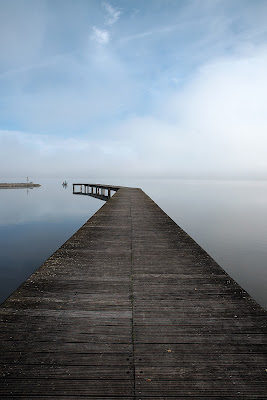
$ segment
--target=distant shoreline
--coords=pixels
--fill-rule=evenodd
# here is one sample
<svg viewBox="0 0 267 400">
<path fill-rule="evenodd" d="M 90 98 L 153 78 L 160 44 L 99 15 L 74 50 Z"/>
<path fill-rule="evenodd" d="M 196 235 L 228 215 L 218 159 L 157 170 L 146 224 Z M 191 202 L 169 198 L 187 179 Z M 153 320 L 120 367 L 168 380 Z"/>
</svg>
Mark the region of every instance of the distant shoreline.
<svg viewBox="0 0 267 400">
<path fill-rule="evenodd" d="M 27 183 L 0 183 L 0 189 L 14 189 L 29 188 L 38 187 L 42 186 L 40 184 L 36 184 L 31 182 Z"/>
</svg>

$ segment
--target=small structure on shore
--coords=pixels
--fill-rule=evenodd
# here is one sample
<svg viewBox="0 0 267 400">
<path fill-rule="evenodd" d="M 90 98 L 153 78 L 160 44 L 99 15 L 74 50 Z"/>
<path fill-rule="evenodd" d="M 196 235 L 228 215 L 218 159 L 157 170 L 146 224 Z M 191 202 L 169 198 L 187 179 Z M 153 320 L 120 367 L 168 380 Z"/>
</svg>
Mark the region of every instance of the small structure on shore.
<svg viewBox="0 0 267 400">
<path fill-rule="evenodd" d="M 13 189 L 30 188 L 38 187 L 42 186 L 40 184 L 36 184 L 32 182 L 29 182 L 25 183 L 0 183 L 0 189 Z"/>
</svg>

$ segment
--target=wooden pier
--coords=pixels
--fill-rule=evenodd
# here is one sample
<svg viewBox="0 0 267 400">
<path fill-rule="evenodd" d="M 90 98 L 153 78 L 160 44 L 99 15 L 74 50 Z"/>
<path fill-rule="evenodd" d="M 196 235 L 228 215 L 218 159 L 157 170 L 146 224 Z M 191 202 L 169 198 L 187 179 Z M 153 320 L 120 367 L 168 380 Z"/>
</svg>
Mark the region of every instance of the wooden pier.
<svg viewBox="0 0 267 400">
<path fill-rule="evenodd" d="M 74 186 L 74 193 L 105 196 L 109 199 L 99 211 L 89 220 L 1 305 L 0 310 L 1 327 L 0 332 L 0 399 L 76 400 L 80 399 L 101 400 L 115 399 L 125 400 L 246 399 L 267 399 L 267 339 L 266 335 L 267 313 L 235 282 L 224 272 L 220 266 L 176 224 L 140 189 L 78 184 Z M 111 199 L 108 190 L 115 190 L 115 195 Z"/>
</svg>

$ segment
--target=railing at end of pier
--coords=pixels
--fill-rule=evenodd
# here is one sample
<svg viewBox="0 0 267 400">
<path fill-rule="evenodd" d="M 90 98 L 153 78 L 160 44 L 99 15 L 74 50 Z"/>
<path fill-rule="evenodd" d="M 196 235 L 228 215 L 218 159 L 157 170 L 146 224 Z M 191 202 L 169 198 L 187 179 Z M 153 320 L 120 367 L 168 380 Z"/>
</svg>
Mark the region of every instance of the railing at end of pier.
<svg viewBox="0 0 267 400">
<path fill-rule="evenodd" d="M 109 200 L 112 195 L 121 188 L 119 187 L 121 186 L 111 186 L 107 185 L 95 184 L 74 183 L 73 186 L 73 194 L 86 195 L 97 198 L 101 200 L 105 201 Z"/>
</svg>

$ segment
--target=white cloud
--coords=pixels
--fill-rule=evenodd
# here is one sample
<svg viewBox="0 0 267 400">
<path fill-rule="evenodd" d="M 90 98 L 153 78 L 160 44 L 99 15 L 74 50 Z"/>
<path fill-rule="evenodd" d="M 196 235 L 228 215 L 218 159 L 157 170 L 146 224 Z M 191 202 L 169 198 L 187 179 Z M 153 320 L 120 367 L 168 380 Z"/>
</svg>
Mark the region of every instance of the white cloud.
<svg viewBox="0 0 267 400">
<path fill-rule="evenodd" d="M 42 28 L 27 52 L 28 63 L 20 62 L 20 57 L 16 58 L 15 39 L 5 42 L 9 35 L 2 35 L 2 47 L 11 46 L 10 63 L 4 64 L 4 72 L 0 74 L 1 94 L 1 115 L 4 127 L 8 126 L 4 121 L 12 121 L 10 125 L 29 132 L 49 132 L 56 136 L 7 131 L 0 132 L 0 158 L 6 175 L 15 174 L 20 170 L 25 176 L 33 166 L 36 174 L 44 175 L 77 174 L 89 170 L 97 176 L 109 174 L 115 176 L 167 176 L 200 177 L 213 176 L 267 178 L 266 138 L 267 126 L 267 50 L 259 45 L 258 32 L 246 30 L 234 35 L 229 30 L 233 24 L 223 18 L 223 24 L 207 15 L 208 20 L 213 21 L 209 29 L 205 29 L 206 17 L 201 22 L 197 11 L 194 19 L 171 19 L 168 26 L 162 17 L 159 23 L 152 23 L 156 30 L 149 30 L 149 22 L 124 26 L 119 36 L 126 40 L 143 39 L 121 47 L 114 39 L 111 46 L 105 46 L 111 41 L 109 29 L 118 19 L 121 14 L 108 3 L 104 3 L 105 12 L 109 20 L 104 29 L 98 28 L 103 16 L 103 8 L 94 20 L 89 44 L 88 35 L 88 18 L 82 26 L 76 17 L 77 29 L 81 29 L 77 39 L 64 54 L 59 44 L 50 43 L 49 51 L 40 58 L 33 57 L 43 46 L 44 33 Z M 33 36 L 34 25 L 23 40 Z M 25 29 L 23 23 L 16 32 L 16 36 Z M 64 135 L 73 135 L 73 139 L 65 139 Z M 169 31 L 174 31 L 175 35 L 165 36 Z M 217 58 L 226 54 L 236 54 L 232 56 Z M 257 36 L 257 42 L 252 41 L 251 36 Z M 200 25 L 194 30 L 196 19 Z M 259 34 L 264 34 L 265 30 L 260 29 Z M 19 47 L 23 48 L 23 43 L 19 42 Z M 6 24 L 6 33 L 10 27 Z M 230 46 L 231 51 L 224 50 Z M 72 42 L 66 39 L 68 45 Z"/>
<path fill-rule="evenodd" d="M 103 30 L 98 28 L 94 26 L 92 29 L 93 31 L 90 37 L 92 41 L 93 41 L 101 45 L 106 45 L 110 40 L 110 34 L 107 30 Z"/>
<path fill-rule="evenodd" d="M 174 124 L 181 126 L 188 137 L 188 143 L 199 149 L 199 154 L 204 153 L 201 167 L 207 166 L 210 171 L 225 171 L 232 170 L 233 172 L 250 174 L 255 177 L 262 169 L 266 177 L 267 173 L 266 149 L 267 145 L 267 116 L 266 112 L 267 96 L 267 50 L 261 49 L 249 57 L 236 57 L 214 61 L 201 68 L 198 73 L 184 89 L 171 95 L 166 102 L 164 108 L 164 116 Z M 162 107 L 159 112 L 162 116 Z"/>
<path fill-rule="evenodd" d="M 128 160 L 132 158 L 130 148 L 123 140 L 117 139 L 108 140 L 87 138 L 82 139 L 68 138 L 60 138 L 49 135 L 32 134 L 16 131 L 0 131 L 0 157 L 2 165 L 1 172 L 1 176 L 6 177 L 27 176 L 27 175 L 44 177 L 48 176 L 88 176 L 88 170 L 92 176 L 98 177 L 102 175 L 115 176 L 121 168 L 121 163 L 128 163 Z M 105 166 L 110 165 L 109 171 Z"/>
<path fill-rule="evenodd" d="M 105 17 L 105 21 L 106 25 L 112 25 L 117 22 L 121 14 L 121 11 L 118 10 L 111 6 L 111 4 L 107 2 L 103 2 L 103 4 L 102 5 L 106 13 Z"/>
<path fill-rule="evenodd" d="M 113 119 L 126 109 L 133 108 L 136 101 L 139 84 L 131 79 L 126 65 L 114 54 L 110 51 L 109 46 L 92 46 L 83 59 L 78 60 L 71 55 L 63 55 L 57 59 L 57 63 L 51 66 L 47 65 L 40 71 L 44 74 L 54 74 L 59 78 L 46 81 L 36 90 L 25 90 L 24 86 L 16 86 L 16 96 L 5 96 L 5 109 L 0 109 L 0 114 L 16 119 L 24 131 L 59 134 L 63 132 L 72 133 L 77 136 L 93 125 L 100 124 L 100 130 L 103 119 Z M 38 73 L 39 71 L 31 71 L 31 74 Z M 29 76 L 25 72 L 25 79 Z"/>
<path fill-rule="evenodd" d="M 94 177 L 162 177 L 267 179 L 267 160 L 266 156 L 267 140 L 267 115 L 266 111 L 267 97 L 267 50 L 258 49 L 249 57 L 235 57 L 217 60 L 202 67 L 191 81 L 181 89 L 163 95 L 155 111 L 142 117 L 129 117 L 122 121 L 110 123 L 101 133 L 99 138 L 91 133 L 83 138 L 56 139 L 50 136 L 34 135 L 18 132 L 0 132 L 0 157 L 3 167 L 2 174 L 7 175 L 18 171 L 27 175 L 29 169 L 34 164 L 36 174 L 53 176 L 62 174 L 80 177 L 89 170 Z"/>
<path fill-rule="evenodd" d="M 83 138 L 61 138 L 45 135 L 29 134 L 20 132 L 4 131 L 0 132 L 0 158 L 2 162 L 2 174 L 16 176 L 17 171 L 26 175 L 33 165 L 36 175 L 81 175 L 88 170 L 97 177 L 106 176 L 119 177 L 123 176 L 194 177 L 213 177 L 263 179 L 267 179 L 267 160 L 266 156 L 267 140 L 267 115 L 266 111 L 267 97 L 267 51 L 255 51 L 254 56 L 219 60 L 202 67 L 192 80 L 181 90 L 176 90 L 163 96 L 160 103 L 153 113 L 140 117 L 129 117 L 122 121 L 110 123 L 101 133 L 99 138 L 92 132 Z M 73 120 L 79 120 L 78 114 Z"/>
</svg>

